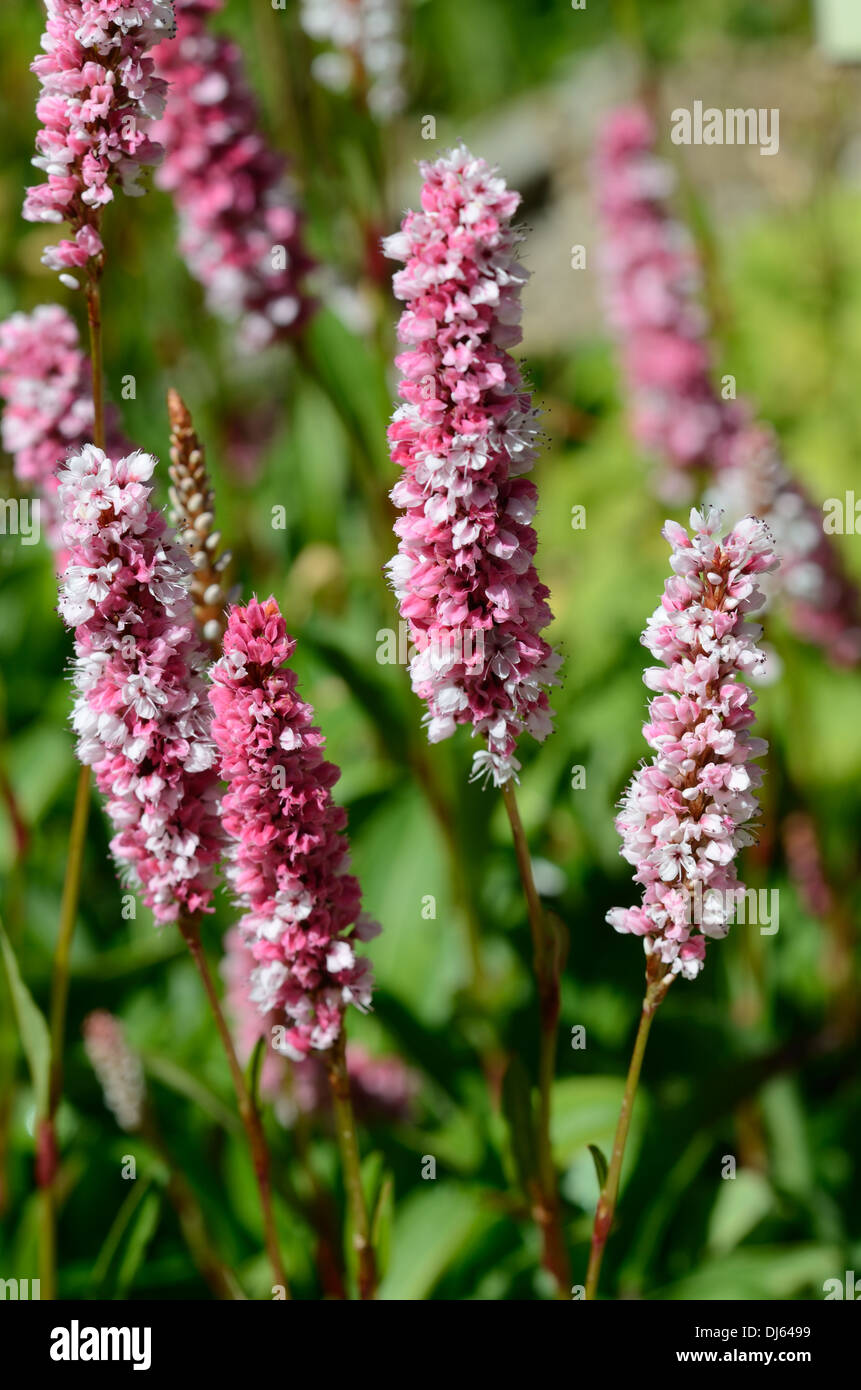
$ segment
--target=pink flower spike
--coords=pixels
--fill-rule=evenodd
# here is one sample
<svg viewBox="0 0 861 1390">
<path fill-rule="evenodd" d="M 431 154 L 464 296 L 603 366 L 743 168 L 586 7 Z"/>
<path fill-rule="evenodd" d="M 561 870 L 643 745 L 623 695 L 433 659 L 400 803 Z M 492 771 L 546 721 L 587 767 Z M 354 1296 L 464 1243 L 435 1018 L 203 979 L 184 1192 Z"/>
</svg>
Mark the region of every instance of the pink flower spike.
<svg viewBox="0 0 861 1390">
<path fill-rule="evenodd" d="M 262 1015 L 251 997 L 255 962 L 239 929 L 232 929 L 225 938 L 222 974 L 227 986 L 227 1001 L 240 1060 L 246 1064 L 260 1038 L 267 1042 L 260 1075 L 259 1086 L 261 1096 L 272 1102 L 276 1116 L 284 1126 L 292 1125 L 297 1113 L 325 1113 L 331 1109 L 331 1090 L 324 1063 L 313 1054 L 291 1063 L 285 1054 L 274 1049 L 272 1045 L 279 1023 L 278 1013 Z M 358 1044 L 347 1043 L 346 1058 L 353 1104 L 359 1120 L 405 1121 L 411 1117 L 421 1078 L 395 1055 L 373 1056 Z"/>
<path fill-rule="evenodd" d="M 766 597 L 782 601 L 790 627 L 800 638 L 822 648 L 834 665 L 856 666 L 861 660 L 861 602 L 834 540 L 824 529 L 822 511 L 785 466 L 774 431 L 756 422 L 749 402 L 723 399 L 712 385 L 712 354 L 708 341 L 709 322 L 701 301 L 701 269 L 697 252 L 684 226 L 671 213 L 668 199 L 676 178 L 670 165 L 656 154 L 653 122 L 642 108 L 615 110 L 602 133 L 597 164 L 598 197 L 604 228 L 603 263 L 608 319 L 618 338 L 634 438 L 664 466 L 658 491 L 669 501 L 688 499 L 697 470 L 709 479 L 708 497 L 732 522 L 752 513 L 766 521 L 780 560 L 779 574 L 762 588 Z"/>
<path fill-rule="evenodd" d="M 102 1089 L 106 1106 L 114 1116 L 120 1128 L 129 1133 L 140 1129 L 143 1119 L 145 1097 L 145 1081 L 140 1059 L 129 1047 L 119 1020 L 106 1010 L 99 1009 L 88 1014 L 83 1023 L 84 1048 Z"/>
<path fill-rule="evenodd" d="M 763 777 L 753 760 L 767 751 L 765 741 L 750 736 L 755 695 L 738 677 L 751 675 L 764 657 L 754 642 L 762 630 L 744 620 L 762 604 L 757 578 L 777 567 L 771 535 L 763 522 L 748 516 L 722 540 L 717 511 L 691 512 L 692 537 L 671 522 L 666 525 L 675 561 L 685 560 L 685 572 L 697 582 L 696 592 L 673 575 L 666 583 L 664 597 L 642 635 L 642 642 L 663 665 L 647 670 L 647 687 L 659 692 L 651 701 L 644 736 L 655 752 L 651 762 L 637 770 L 626 792 L 615 824 L 623 840 L 622 856 L 635 867 L 634 879 L 644 887 L 642 907 L 610 909 L 606 920 L 616 931 L 642 936 L 647 956 L 655 955 L 672 973 L 694 978 L 704 964 L 706 939 L 726 936 L 742 886 L 734 866 L 739 849 L 753 841 L 749 826 L 758 809 L 755 791 Z"/>
<path fill-rule="evenodd" d="M 42 127 L 35 140 L 38 152 L 32 163 L 46 174 L 46 182 L 27 189 L 23 212 L 26 220 L 56 224 L 69 223 L 74 235 L 45 250 L 43 263 L 60 272 L 64 283 L 76 287 L 79 282 L 68 271 L 83 268 L 91 274 L 99 273 L 103 249 L 99 229 L 102 208 L 114 198 L 117 187 L 132 197 L 144 192 L 136 181 L 143 167 L 157 163 L 161 152 L 148 133 L 154 119 L 162 113 L 165 84 L 155 77 L 149 50 L 174 29 L 173 7 L 169 0 L 45 0 L 47 13 L 46 30 L 41 39 L 44 52 L 31 66 L 43 85 L 36 109 Z"/>
<path fill-rule="evenodd" d="M 222 834 L 217 813 L 217 777 L 204 682 L 206 655 L 196 636 L 190 593 L 190 563 L 159 512 L 151 506 L 149 482 L 156 460 L 139 452 L 113 462 L 100 450 L 87 444 L 60 470 L 58 496 L 63 542 L 70 552 L 62 584 L 59 611 L 76 638 L 73 676 L 76 698 L 72 719 L 80 762 L 92 766 L 115 832 L 110 848 L 125 880 L 140 889 L 158 924 L 212 910 L 214 867 L 221 853 Z"/>
<path fill-rule="evenodd" d="M 659 494 L 667 501 L 687 500 L 692 492 L 692 469 L 714 469 L 723 463 L 740 408 L 720 400 L 711 383 L 711 356 L 706 337 L 707 321 L 699 302 L 700 272 L 696 252 L 686 229 L 668 210 L 667 200 L 676 180 L 671 166 L 655 154 L 655 134 L 650 116 L 640 107 L 614 110 L 602 133 L 596 166 L 597 194 L 603 230 L 602 267 L 608 318 L 619 340 L 633 435 L 640 446 L 653 455 L 664 470 L 659 480 Z"/>
<path fill-rule="evenodd" d="M 405 50 L 401 37 L 402 0 L 300 0 L 300 18 L 303 29 L 312 39 L 330 46 L 312 59 L 311 72 L 320 84 L 336 91 L 347 91 L 364 96 L 371 112 L 377 120 L 384 121 L 396 115 L 403 107 L 406 97 L 402 78 Z"/>
<path fill-rule="evenodd" d="M 57 569 L 61 573 L 67 557 L 61 548 L 61 531 L 57 510 L 58 468 L 69 452 L 91 439 L 94 417 L 89 360 L 80 347 L 77 327 L 65 310 L 56 304 L 37 307 L 31 314 L 16 313 L 0 324 L 0 394 L 5 402 L 2 418 L 2 444 L 13 458 L 15 477 L 39 497 L 48 542 L 57 552 Z M 115 412 L 107 411 L 108 451 L 115 458 L 133 449 L 121 436 Z"/>
<path fill-rule="evenodd" d="M 408 303 L 399 324 L 402 405 L 396 410 L 388 433 L 393 461 L 404 470 L 390 495 L 403 514 L 396 524 L 398 555 L 388 564 L 390 578 L 416 651 L 410 667 L 413 689 L 427 704 L 428 737 L 438 742 L 466 722 L 487 740 L 487 749 L 474 754 L 473 777 L 489 776 L 497 786 L 517 777 L 516 743 L 524 730 L 542 741 L 552 729 L 547 689 L 555 682 L 560 660 L 540 634 L 553 617 L 534 566 L 536 487 L 524 477 L 533 466 L 537 431 L 531 400 L 509 348 L 520 341 L 520 292 L 527 275 L 515 256 L 522 236 L 510 223 L 521 199 L 489 165 L 460 146 L 450 154 L 422 165 L 421 212 L 407 212 L 400 231 L 383 242 L 386 254 L 407 264 L 394 277 L 394 293 Z"/>
<path fill-rule="evenodd" d="M 194 277 L 203 285 L 209 307 L 215 314 L 239 326 L 240 341 L 247 351 L 258 351 L 271 343 L 297 335 L 313 308 L 301 282 L 313 264 L 304 246 L 302 219 L 286 174 L 284 159 L 264 140 L 256 102 L 246 79 L 241 51 L 233 41 L 207 30 L 208 14 L 221 9 L 224 0 L 176 0 L 177 36 L 159 45 L 155 55 L 157 70 L 169 87 L 167 106 L 156 132 L 165 149 L 165 159 L 156 181 L 173 196 L 180 222 L 180 248 Z"/>
<path fill-rule="evenodd" d="M 823 529 L 823 511 L 784 464 L 775 432 L 762 424 L 752 424 L 739 431 L 731 446 L 728 466 L 719 473 L 708 496 L 731 517 L 753 509 L 768 523 L 780 561 L 780 569 L 773 582 L 763 586 L 766 599 L 779 598 L 784 605 L 788 624 L 797 637 L 819 647 L 836 667 L 856 667 L 861 661 L 861 605 L 856 585 L 848 575 L 835 539 Z"/>
<path fill-rule="evenodd" d="M 312 723 L 313 711 L 297 694 L 295 673 L 283 666 L 296 650 L 274 598 L 231 608 L 223 643 L 223 657 L 213 666 L 210 698 L 215 714 L 211 730 L 220 755 L 220 771 L 229 787 L 221 803 L 224 828 L 231 842 L 227 875 L 246 913 L 239 926 L 254 959 L 250 996 L 262 1015 L 274 1015 L 285 1027 L 280 1050 L 293 1059 L 330 1048 L 340 1034 L 344 1009 L 349 1002 L 364 1010 L 370 1006 L 372 979 L 369 961 L 356 956 L 355 943 L 362 938 L 359 882 L 350 874 L 345 812 L 332 801 L 331 790 L 340 775 L 337 768 L 323 759 L 324 737 Z"/>
</svg>

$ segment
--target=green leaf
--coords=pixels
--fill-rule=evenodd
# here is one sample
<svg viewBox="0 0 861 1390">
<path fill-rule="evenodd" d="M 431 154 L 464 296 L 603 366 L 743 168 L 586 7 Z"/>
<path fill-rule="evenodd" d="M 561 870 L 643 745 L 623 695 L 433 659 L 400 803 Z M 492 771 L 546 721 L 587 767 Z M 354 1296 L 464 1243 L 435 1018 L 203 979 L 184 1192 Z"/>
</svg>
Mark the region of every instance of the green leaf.
<svg viewBox="0 0 861 1390">
<path fill-rule="evenodd" d="M 385 1158 L 381 1151 L 374 1150 L 363 1158 L 361 1165 L 361 1181 L 366 1210 L 369 1214 L 372 1248 L 374 1244 L 373 1228 L 385 1175 Z M 355 1224 L 353 1218 L 352 1203 L 347 1201 L 343 1232 L 345 1265 L 350 1283 L 355 1289 L 358 1279 L 358 1257 L 355 1242 Z"/>
<path fill-rule="evenodd" d="M 409 742 L 404 710 L 389 687 L 372 672 L 361 664 L 343 642 L 336 642 L 323 622 L 307 625 L 303 634 L 304 638 L 331 670 L 340 676 L 349 688 L 350 692 L 376 727 L 389 754 L 397 764 L 407 761 L 409 753 Z"/>
<path fill-rule="evenodd" d="M 171 1059 L 147 1050 L 140 1052 L 145 1072 L 159 1082 L 195 1104 L 228 1132 L 235 1135 L 242 1134 L 241 1119 L 210 1088 L 191 1072 Z"/>
<path fill-rule="evenodd" d="M 596 1186 L 596 1166 L 592 1145 L 604 1153 L 612 1149 L 625 1084 L 621 1077 L 586 1076 L 564 1078 L 554 1083 L 551 1116 L 551 1140 L 554 1157 L 559 1167 L 566 1170 L 562 1190 L 569 1199 L 589 1209 L 596 1203 L 600 1188 L 600 1175 Z M 644 1092 L 640 1087 L 633 1112 L 621 1175 L 621 1189 L 635 1167 L 646 1113 Z"/>
<path fill-rule="evenodd" d="M 47 1114 L 49 1102 L 51 1051 L 50 1033 L 45 1018 L 33 999 L 21 976 L 14 953 L 4 928 L 0 924 L 0 942 L 22 1043 L 34 1088 L 37 1110 L 40 1115 Z"/>
<path fill-rule="evenodd" d="M 380 1185 L 375 1208 L 371 1220 L 371 1239 L 376 1261 L 378 1278 L 383 1280 L 389 1264 L 394 1216 L 394 1175 L 388 1171 L 384 1175 Z"/>
<path fill-rule="evenodd" d="M 344 423 L 350 422 L 350 434 L 359 433 L 374 456 L 374 462 L 383 478 L 388 461 L 385 445 L 385 428 L 391 409 L 391 400 L 380 358 L 363 351 L 359 340 L 331 313 L 323 311 L 316 313 L 304 336 L 309 363 L 313 363 L 314 373 L 337 407 Z"/>
<path fill-rule="evenodd" d="M 588 1144 L 587 1146 L 593 1160 L 598 1181 L 599 1191 L 603 1191 L 608 1175 L 608 1164 L 603 1152 L 596 1144 Z"/>
<path fill-rule="evenodd" d="M 450 874 L 443 839 L 417 786 L 408 782 L 392 791 L 384 803 L 362 825 L 352 844 L 354 869 L 362 884 L 366 910 L 386 927 L 370 948 L 379 988 L 396 997 L 426 1033 L 436 1030 L 438 1035 L 451 1016 L 456 995 L 468 976 L 463 930 L 451 902 Z M 427 895 L 433 898 L 435 917 L 423 916 L 423 906 Z M 451 1038 L 442 1037 L 439 1044 L 445 1052 Z"/>
<path fill-rule="evenodd" d="M 524 1191 L 528 1193 L 532 1180 L 536 1177 L 538 1169 L 538 1152 L 531 1084 L 524 1063 L 517 1057 L 512 1057 L 504 1077 L 502 1089 L 502 1109 L 507 1122 L 512 1153 L 519 1181 Z"/>
<path fill-rule="evenodd" d="M 253 1106 L 259 1109 L 259 1083 L 267 1041 L 266 1037 L 262 1036 L 257 1040 L 246 1068 L 246 1084 Z"/>
<path fill-rule="evenodd" d="M 108 1272 L 121 1242 L 123 1236 L 139 1205 L 150 1187 L 149 1179 L 144 1178 L 133 1182 L 112 1223 L 92 1270 L 92 1286 L 96 1293 L 101 1296 Z"/>
<path fill-rule="evenodd" d="M 718 1183 L 718 1191 L 709 1222 L 708 1245 L 716 1255 L 728 1254 L 752 1231 L 774 1206 L 774 1194 L 767 1178 L 753 1169 L 741 1169 L 734 1178 L 725 1179 Z"/>
<path fill-rule="evenodd" d="M 150 1243 L 155 1234 L 161 1213 L 162 1201 L 162 1194 L 152 1189 L 140 1204 L 131 1227 L 129 1238 L 123 1253 L 117 1277 L 116 1293 L 118 1297 L 124 1297 L 132 1285 L 143 1261 Z"/>
<path fill-rule="evenodd" d="M 40 821 L 61 792 L 76 765 L 73 748 L 67 731 L 45 721 L 31 726 L 21 732 L 16 739 L 9 769 L 15 788 L 19 806 L 26 823 L 32 826 Z"/>
<path fill-rule="evenodd" d="M 558 1081 L 553 1086 L 551 1135 L 555 1157 L 561 1166 L 566 1166 L 586 1147 L 592 1144 L 605 1148 L 611 1148 L 624 1090 L 623 1078 L 599 1076 L 568 1077 Z M 635 1144 L 640 1106 L 638 1100 L 632 1119 L 632 1131 L 626 1149 L 626 1155 Z"/>
<path fill-rule="evenodd" d="M 378 1148 L 365 1155 L 361 1163 L 361 1171 L 362 1187 L 368 1212 L 372 1212 L 375 1208 L 385 1173 L 385 1159 L 383 1154 Z"/>
<path fill-rule="evenodd" d="M 745 1300 L 787 1300 L 806 1294 L 821 1298 L 824 1280 L 841 1274 L 844 1263 L 840 1247 L 807 1243 L 793 1246 L 772 1246 L 740 1249 L 723 1258 L 701 1266 L 677 1282 L 651 1294 L 653 1298 L 675 1300 L 740 1301 Z"/>
<path fill-rule="evenodd" d="M 400 1206 L 396 1214 L 388 1270 L 379 1290 L 379 1300 L 420 1301 L 428 1297 L 452 1262 L 489 1229 L 497 1219 L 484 1190 L 477 1187 L 429 1180 L 427 1186 L 411 1193 Z"/>
</svg>

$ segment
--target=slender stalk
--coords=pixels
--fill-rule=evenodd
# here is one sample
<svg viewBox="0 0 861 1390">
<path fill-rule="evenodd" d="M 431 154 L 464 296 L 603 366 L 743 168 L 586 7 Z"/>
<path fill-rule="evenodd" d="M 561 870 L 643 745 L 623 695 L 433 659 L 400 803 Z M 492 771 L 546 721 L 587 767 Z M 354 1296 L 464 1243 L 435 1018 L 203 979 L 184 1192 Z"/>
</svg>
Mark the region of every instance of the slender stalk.
<svg viewBox="0 0 861 1390">
<path fill-rule="evenodd" d="M 56 1298 L 56 1205 L 53 1184 L 39 1187 L 37 1202 L 37 1242 L 40 1277 L 40 1299 L 51 1301 Z"/>
<path fill-rule="evenodd" d="M 258 1110 L 252 1102 L 204 953 L 197 921 L 180 920 L 179 926 L 204 987 L 224 1049 L 236 1094 L 240 1116 L 247 1136 L 261 1203 L 265 1243 L 276 1284 L 283 1286 L 287 1299 L 291 1296 L 280 1252 L 272 1208 L 269 1153 Z"/>
<path fill-rule="evenodd" d="M 604 1251 L 614 1220 L 622 1166 L 632 1113 L 650 1029 L 656 1011 L 665 996 L 674 977 L 651 955 L 647 962 L 647 986 L 627 1078 L 608 1171 L 596 1210 L 585 1290 L 586 1300 L 595 1300 Z"/>
<path fill-rule="evenodd" d="M 361 1165 L 345 1053 L 346 1041 L 343 1027 L 335 1045 L 325 1054 L 325 1058 L 333 1100 L 335 1126 L 352 1217 L 354 1246 L 357 1251 L 359 1296 L 361 1300 L 372 1300 L 375 1295 L 377 1279 L 374 1253 L 371 1241 L 370 1223 L 361 1180 Z"/>
<path fill-rule="evenodd" d="M 41 1297 L 47 1301 L 56 1298 L 56 1196 L 54 1188 L 57 1167 L 56 1116 L 62 1094 L 63 1076 L 63 1052 L 69 984 L 69 963 L 79 898 L 83 856 L 89 812 L 90 790 L 90 767 L 82 766 L 79 771 L 69 841 L 58 934 L 53 965 L 50 1007 L 50 1070 L 48 1112 L 38 1120 L 36 1179 L 39 1190 L 39 1252 Z"/>
<path fill-rule="evenodd" d="M 90 768 L 84 765 L 79 772 L 69 841 L 66 871 L 61 906 L 60 924 L 54 959 L 50 1012 L 51 1056 L 51 1075 L 49 1116 L 52 1122 L 59 1104 L 62 1089 L 62 1056 L 69 982 L 69 961 L 79 898 L 83 856 L 89 812 L 90 790 Z"/>
<path fill-rule="evenodd" d="M 516 799 L 513 782 L 508 781 L 501 790 L 511 826 L 517 862 L 526 900 L 532 938 L 534 970 L 539 994 L 540 1039 L 539 1052 L 538 1187 L 535 1216 L 542 1236 L 543 1254 L 542 1263 L 556 1281 L 559 1296 L 568 1298 L 570 1286 L 570 1267 L 562 1229 L 550 1135 L 552 1087 L 554 1076 L 560 1003 L 559 986 L 559 944 L 556 933 L 545 915 L 534 881 L 530 854 Z"/>
</svg>

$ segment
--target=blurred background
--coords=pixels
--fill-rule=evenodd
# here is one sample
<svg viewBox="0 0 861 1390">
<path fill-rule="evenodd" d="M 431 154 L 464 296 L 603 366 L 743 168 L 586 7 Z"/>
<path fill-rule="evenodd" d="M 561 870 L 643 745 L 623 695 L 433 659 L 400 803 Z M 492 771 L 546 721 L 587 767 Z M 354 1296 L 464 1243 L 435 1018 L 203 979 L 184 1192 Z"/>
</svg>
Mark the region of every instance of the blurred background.
<svg viewBox="0 0 861 1390">
<path fill-rule="evenodd" d="M 616 803 L 644 748 L 641 631 L 662 590 L 668 557 L 648 462 L 629 440 L 614 349 L 601 313 L 591 159 L 604 116 L 648 85 L 665 137 L 674 106 L 779 107 L 780 156 L 763 159 L 755 147 L 667 148 L 679 171 L 676 207 L 694 229 L 705 259 L 718 365 L 778 431 L 786 460 L 817 501 L 858 488 L 861 421 L 861 49 L 833 3 L 816 15 L 804 0 L 568 4 L 568 0 L 430 0 L 401 8 L 403 109 L 382 113 L 318 80 L 321 45 L 302 30 L 298 1 L 230 0 L 210 24 L 240 43 L 270 143 L 290 158 L 321 302 L 297 354 L 289 344 L 243 356 L 229 327 L 212 316 L 177 250 L 173 202 L 157 188 L 111 205 L 103 299 L 107 386 L 131 441 L 166 460 L 168 386 L 184 395 L 206 447 L 220 522 L 241 594 L 275 595 L 298 642 L 295 665 L 336 764 L 366 908 L 385 928 L 370 947 L 378 984 L 373 1015 L 350 1018 L 350 1036 L 376 1057 L 396 1056 L 410 1069 L 400 1113 L 368 1113 L 361 1144 L 376 1192 L 384 1298 L 508 1300 L 548 1297 L 499 1086 L 506 1056 L 534 1075 L 538 1039 L 528 926 L 501 798 L 467 782 L 473 748 L 467 733 L 429 749 L 404 665 L 377 660 L 383 633 L 399 627 L 380 568 L 392 551 L 386 426 L 396 392 L 394 327 L 399 313 L 378 241 L 419 198 L 417 163 L 463 139 L 521 190 L 526 225 L 523 359 L 547 435 L 539 463 L 538 566 L 556 617 L 547 637 L 564 655 L 554 734 L 541 748 L 523 739 L 520 799 L 541 895 L 569 930 L 554 1102 L 554 1140 L 575 1282 L 582 1282 L 598 1184 L 587 1145 L 610 1148 L 642 992 L 642 949 L 604 924 L 608 907 L 637 901 L 613 824 Z M 822 1298 L 824 1281 L 861 1267 L 857 960 L 861 679 L 794 638 L 776 613 L 766 619 L 779 677 L 760 689 L 760 732 L 770 741 L 760 837 L 740 872 L 749 885 L 779 890 L 780 930 L 771 937 L 741 925 L 709 953 L 703 976 L 673 988 L 652 1034 L 603 1281 L 605 1296 L 719 1300 Z M 59 1288 L 63 1297 L 206 1297 L 167 1190 L 171 1162 L 198 1194 L 213 1242 L 251 1295 L 269 1296 L 251 1174 L 233 1115 L 229 1079 L 196 976 L 174 929 L 156 930 L 143 906 L 125 916 L 102 812 L 93 804 L 73 954 L 60 1144 Z M 56 583 L 49 549 L 0 538 L 0 857 L 5 925 L 27 987 L 46 1012 L 76 774 L 66 669 L 71 647 L 56 612 Z M 19 216 L 36 129 L 33 60 L 44 20 L 37 0 L 6 0 L 0 11 L 0 316 L 60 301 L 84 329 L 83 296 L 63 289 L 39 261 L 47 231 Z M 4 978 L 0 979 L 0 1276 L 26 1278 L 37 1273 L 32 1088 Z M 268 1111 L 284 1251 L 298 1297 L 318 1297 L 313 1193 L 340 1184 L 327 1114 Z M 81 1023 L 94 1008 L 117 1014 L 143 1065 L 164 1148 L 118 1130 L 83 1050 Z M 214 967 L 235 914 L 224 893 L 204 936 Z M 861 540 L 835 536 L 849 571 L 861 582 Z M 474 979 L 469 927 L 481 929 L 481 980 Z M 0 494 L 17 496 L 10 459 L 3 459 Z M 125 1154 L 137 1157 L 137 1181 L 120 1176 Z M 586 269 L 571 268 L 575 244 L 587 247 Z M 573 506 L 586 507 L 586 528 L 571 528 Z"/>
</svg>

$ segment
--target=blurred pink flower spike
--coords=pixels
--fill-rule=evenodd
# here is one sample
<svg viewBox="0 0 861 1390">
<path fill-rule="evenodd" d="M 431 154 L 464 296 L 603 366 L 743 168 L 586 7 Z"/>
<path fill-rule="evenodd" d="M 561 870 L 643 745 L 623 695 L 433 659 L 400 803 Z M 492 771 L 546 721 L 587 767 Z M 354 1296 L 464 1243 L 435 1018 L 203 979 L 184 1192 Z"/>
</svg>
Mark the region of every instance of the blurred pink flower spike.
<svg viewBox="0 0 861 1390">
<path fill-rule="evenodd" d="M 235 41 L 207 31 L 208 13 L 222 9 L 222 0 L 177 0 L 177 37 L 160 45 L 156 53 L 157 71 L 170 84 L 167 105 L 156 132 L 167 153 L 157 183 L 173 195 L 180 222 L 180 248 L 194 277 L 203 285 L 210 310 L 238 327 L 240 342 L 247 351 L 257 351 L 278 340 L 292 337 L 302 329 L 313 307 L 301 283 L 313 264 L 304 246 L 302 218 L 286 175 L 284 158 L 267 144 L 261 129 L 260 114 L 245 75 L 243 54 Z"/>
</svg>

